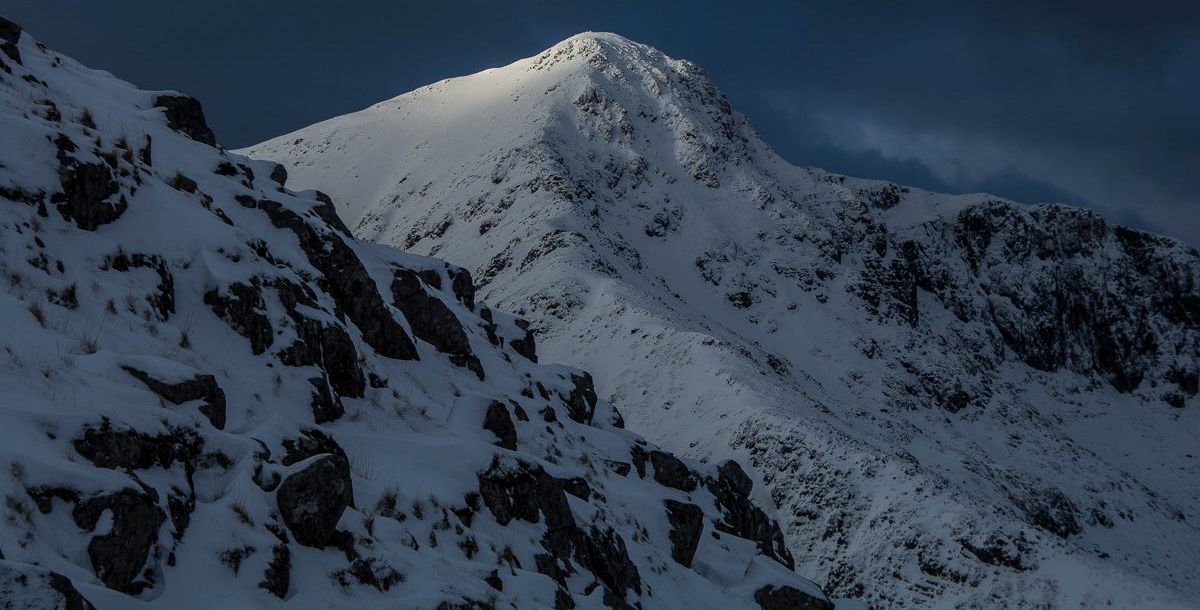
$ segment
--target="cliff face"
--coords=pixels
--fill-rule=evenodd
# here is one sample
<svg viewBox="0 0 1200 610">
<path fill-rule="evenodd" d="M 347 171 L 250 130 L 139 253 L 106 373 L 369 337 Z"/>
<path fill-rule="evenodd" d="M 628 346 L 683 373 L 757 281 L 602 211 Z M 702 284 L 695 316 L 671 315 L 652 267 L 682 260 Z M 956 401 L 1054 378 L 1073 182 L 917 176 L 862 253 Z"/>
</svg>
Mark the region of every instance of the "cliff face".
<svg viewBox="0 0 1200 610">
<path fill-rule="evenodd" d="M 0 270 L 0 369 L 0 515 L 0 606 L 19 608 L 407 607 L 422 608 L 832 608 L 819 588 L 796 574 L 779 526 L 751 500 L 753 482 L 736 463 L 704 464 L 679 459 L 627 431 L 611 402 L 598 398 L 588 372 L 541 363 L 527 323 L 477 302 L 470 273 L 461 267 L 352 239 L 326 194 L 285 189 L 286 169 L 218 149 L 198 101 L 175 93 L 142 91 L 45 48 L 14 24 L 0 19 Z"/>
<path fill-rule="evenodd" d="M 1102 380 L 1121 393 L 1139 393 L 1182 409 L 1197 393 L 1197 319 L 1200 314 L 1196 253 L 1171 240 L 1110 224 L 1094 213 L 1056 205 L 1025 210 L 1002 202 L 991 202 L 962 211 L 950 226 L 933 225 L 924 228 L 930 235 L 928 246 L 916 240 L 901 245 L 915 253 L 919 287 L 935 295 L 941 303 L 965 322 L 981 319 L 1023 363 L 1045 372 L 1065 369 Z M 952 272 L 949 258 L 961 260 L 959 273 Z"/>
<path fill-rule="evenodd" d="M 287 165 L 295 183 L 329 188 L 356 236 L 446 258 L 471 270 L 484 297 L 529 319 L 543 356 L 591 368 L 599 394 L 619 406 L 632 427 L 675 451 L 703 459 L 751 459 L 800 565 L 838 596 L 862 598 L 881 607 L 1028 606 L 1171 603 L 1200 591 L 1195 559 L 1199 467 L 1190 448 L 1200 439 L 1196 412 L 1200 254 L 1178 242 L 1110 224 L 1093 212 L 1054 205 L 1021 206 L 985 195 L 948 196 L 786 164 L 765 145 L 699 67 L 615 35 L 587 33 L 508 66 L 440 82 L 252 147 L 247 153 Z"/>
</svg>

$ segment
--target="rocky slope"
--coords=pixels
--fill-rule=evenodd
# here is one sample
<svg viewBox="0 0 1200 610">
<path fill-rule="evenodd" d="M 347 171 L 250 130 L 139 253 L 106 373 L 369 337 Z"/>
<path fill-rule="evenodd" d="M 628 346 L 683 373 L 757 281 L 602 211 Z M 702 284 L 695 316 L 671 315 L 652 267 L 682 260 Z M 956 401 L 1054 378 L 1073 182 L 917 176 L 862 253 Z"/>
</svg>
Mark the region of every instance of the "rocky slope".
<svg viewBox="0 0 1200 610">
<path fill-rule="evenodd" d="M 542 355 L 592 369 L 598 392 L 623 410 L 632 428 L 675 451 L 703 459 L 749 458 L 765 484 L 755 492 L 775 506 L 802 571 L 818 578 L 834 596 L 860 599 L 878 607 L 999 607 L 1190 606 L 1200 590 L 1200 474 L 1197 393 L 1200 352 L 1200 258 L 1194 248 L 1110 223 L 1091 211 L 1052 205 L 1025 207 L 984 195 L 948 196 L 786 164 L 768 148 L 699 68 L 618 36 L 588 33 L 511 65 L 435 84 L 250 148 L 248 154 L 284 163 L 297 184 L 328 187 L 356 236 L 444 257 L 473 271 L 484 297 L 531 320 Z"/>
<path fill-rule="evenodd" d="M 196 100 L 171 92 L 145 92 L 47 49 L 13 23 L 0 19 L 0 370 L 0 607 L 27 609 L 398 607 L 476 610 L 499 608 L 832 608 L 818 587 L 796 575 L 778 525 L 750 500 L 754 483 L 735 462 L 702 464 L 678 459 L 627 431 L 610 401 L 598 399 L 587 372 L 540 363 L 528 324 L 476 301 L 471 275 L 457 266 L 352 239 L 328 197 L 317 191 L 287 191 L 285 169 L 219 149 Z"/>
</svg>

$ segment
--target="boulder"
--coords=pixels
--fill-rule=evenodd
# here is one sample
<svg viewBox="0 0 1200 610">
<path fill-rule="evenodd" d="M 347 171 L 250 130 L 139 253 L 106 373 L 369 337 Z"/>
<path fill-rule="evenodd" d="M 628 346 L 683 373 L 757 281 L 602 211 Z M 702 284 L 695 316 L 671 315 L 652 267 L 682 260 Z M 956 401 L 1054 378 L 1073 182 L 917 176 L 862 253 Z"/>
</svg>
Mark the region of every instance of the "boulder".
<svg viewBox="0 0 1200 610">
<path fill-rule="evenodd" d="M 695 475 L 683 462 L 673 455 L 657 450 L 649 451 L 648 457 L 654 471 L 653 479 L 661 485 L 687 492 L 695 491 L 697 484 Z"/>
<path fill-rule="evenodd" d="M 671 553 L 673 559 L 678 563 L 686 567 L 690 567 L 697 549 L 703 529 L 703 511 L 698 505 L 667 499 L 664 502 L 671 527 L 669 537 L 672 546 Z"/>
<path fill-rule="evenodd" d="M 78 503 L 72 513 L 75 523 L 86 531 L 94 531 L 103 513 L 111 512 L 112 525 L 108 533 L 92 537 L 87 550 L 96 577 L 108 588 L 128 594 L 136 594 L 150 586 L 149 582 L 138 579 L 157 540 L 159 528 L 164 520 L 164 514 L 152 497 L 141 491 L 128 489 L 111 494 L 89 498 Z"/>
<path fill-rule="evenodd" d="M 176 383 L 167 383 L 156 379 L 147 373 L 128 365 L 123 365 L 121 368 L 140 381 L 161 398 L 176 405 L 200 399 L 204 402 L 199 408 L 200 412 L 206 416 L 212 425 L 218 429 L 224 429 L 226 415 L 226 401 L 224 392 L 216 382 L 215 377 L 209 374 L 197 374 L 190 379 Z"/>
<path fill-rule="evenodd" d="M 75 163 L 73 159 L 59 167 L 59 178 L 62 192 L 52 195 L 51 199 L 64 219 L 75 223 L 81 229 L 94 232 L 98 227 L 116 221 L 127 210 L 127 203 L 123 197 L 111 200 L 120 190 L 109 166 L 97 163 Z"/>
<path fill-rule="evenodd" d="M 747 496 L 751 491 L 753 487 L 753 481 L 736 461 L 732 460 L 728 460 L 718 467 L 718 482 L 734 493 L 744 496 Z"/>
<path fill-rule="evenodd" d="M 286 169 L 283 165 L 277 163 L 273 166 L 268 178 L 282 187 L 285 185 L 288 177 L 288 173 Z"/>
<path fill-rule="evenodd" d="M 351 477 L 348 460 L 342 455 L 327 454 L 316 459 L 301 471 L 292 474 L 285 479 L 276 492 L 277 507 L 284 522 L 299 544 L 322 549 L 332 538 L 343 511 L 354 503 Z"/>
<path fill-rule="evenodd" d="M 170 128 L 186 135 L 192 139 L 211 146 L 216 146 L 215 134 L 207 124 L 200 102 L 189 96 L 175 94 L 173 95 L 159 95 L 154 102 L 154 106 L 163 108 L 167 123 Z"/>
<path fill-rule="evenodd" d="M 594 415 L 597 401 L 597 396 L 594 387 L 593 379 L 589 373 L 584 372 L 570 375 L 573 387 L 569 394 L 564 400 L 568 410 L 568 416 L 580 423 L 590 424 Z"/>
<path fill-rule="evenodd" d="M 530 330 L 528 321 L 521 319 L 516 319 L 515 324 L 524 331 L 524 337 L 517 339 L 509 339 L 509 346 L 516 352 L 532 362 L 537 363 L 538 359 L 536 353 L 536 341 L 532 330 Z"/>
<path fill-rule="evenodd" d="M 495 434 L 499 440 L 496 445 L 509 450 L 516 450 L 518 439 L 516 429 L 508 410 L 502 402 L 492 401 L 486 412 L 483 424 L 483 428 Z"/>
</svg>

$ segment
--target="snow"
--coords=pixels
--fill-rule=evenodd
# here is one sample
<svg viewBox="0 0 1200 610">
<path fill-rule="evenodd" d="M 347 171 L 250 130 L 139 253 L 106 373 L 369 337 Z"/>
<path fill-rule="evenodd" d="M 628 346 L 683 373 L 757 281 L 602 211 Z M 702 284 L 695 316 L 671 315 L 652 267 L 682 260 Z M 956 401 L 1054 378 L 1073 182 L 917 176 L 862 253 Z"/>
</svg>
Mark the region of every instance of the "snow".
<svg viewBox="0 0 1200 610">
<path fill-rule="evenodd" d="M 790 586 L 823 600 L 819 587 L 758 552 L 753 543 L 716 528 L 728 518 L 713 492 L 721 482 L 715 464 L 686 462 L 701 485 L 690 493 L 668 487 L 631 469 L 634 454 L 656 448 L 620 426 L 614 406 L 601 399 L 590 417 L 571 418 L 570 403 L 580 388 L 579 368 L 531 362 L 517 347 L 525 332 L 517 318 L 468 301 L 451 282 L 458 269 L 436 260 L 341 236 L 315 191 L 289 191 L 269 180 L 274 166 L 195 141 L 170 128 L 154 92 L 147 92 L 59 55 L 21 32 L 14 56 L 0 57 L 0 385 L 0 598 L 18 608 L 75 607 L 62 585 L 100 610 L 124 608 L 551 608 L 566 594 L 578 609 L 633 604 L 646 608 L 755 608 L 754 593 L 761 585 Z M 580 548 L 557 558 L 561 582 L 547 575 L 538 556 L 550 556 L 547 506 L 532 520 L 500 519 L 480 481 L 493 466 L 513 473 L 539 467 L 559 480 L 541 493 L 564 501 L 583 545 L 604 534 L 625 548 L 641 590 L 600 569 Z M 354 505 L 337 509 L 336 543 L 320 548 L 302 545 L 276 490 L 345 453 Z M 444 311 L 438 333 L 462 332 L 484 375 L 454 363 L 461 353 L 440 353 L 393 293 L 394 273 L 418 272 L 424 313 Z M 121 199 L 128 208 L 89 229 L 65 216 L 65 185 L 83 164 L 95 164 L 115 188 L 86 203 L 86 210 L 110 209 Z M 664 500 L 694 503 L 703 513 L 696 571 L 675 561 Z M 418 359 L 388 358 L 353 306 L 381 297 L 381 316 L 413 340 Z M 482 423 L 492 401 L 515 416 L 516 450 L 504 449 Z M 352 299 L 338 297 L 337 282 L 359 268 L 366 274 Z M 313 363 L 286 351 L 311 347 L 310 328 L 324 332 Z M 322 422 L 317 409 L 322 390 L 345 411 Z M 334 446 L 300 451 L 313 431 L 330 437 Z M 202 410 L 214 407 L 213 386 L 223 397 L 224 426 Z M 282 552 L 287 580 L 278 593 L 269 586 Z M 578 497 L 562 492 L 563 481 L 579 479 L 591 490 Z M 312 493 L 295 513 L 320 513 L 323 501 Z M 370 382 L 348 391 L 358 369 Z M 87 524 L 88 506 L 101 506 L 94 523 Z M 498 589 L 484 580 L 494 572 L 504 585 Z M 135 568 L 128 580 L 112 573 Z"/>
<path fill-rule="evenodd" d="M 823 583 L 832 596 L 883 607 L 1191 607 L 1199 589 L 1200 420 L 1194 391 L 1179 409 L 1160 401 L 1170 366 L 1196 371 L 1196 316 L 1174 323 L 1155 312 L 1150 331 L 1163 348 L 1151 356 L 1147 378 L 1130 393 L 1116 390 L 1090 361 L 1045 372 L 1025 364 L 988 321 L 958 316 L 957 294 L 971 312 L 1026 304 L 1045 284 L 1076 273 L 1087 281 L 1113 277 L 1113 302 L 1142 298 L 1114 287 L 1150 281 L 1111 227 L 1090 213 L 1054 206 L 1023 208 L 987 195 L 947 196 L 790 165 L 774 154 L 696 66 L 612 34 L 584 33 L 523 61 L 431 85 L 249 148 L 245 154 L 286 164 L 293 184 L 329 191 L 357 237 L 447 259 L 472 271 L 484 298 L 532 320 L 542 355 L 591 370 L 600 393 L 622 411 L 631 429 L 672 450 L 700 460 L 745 459 L 756 468 L 757 498 L 774 506 L 802 572 Z M 919 321 L 910 325 L 887 293 L 874 311 L 861 287 L 885 292 L 881 277 L 909 240 L 923 248 L 919 263 L 949 279 L 945 294 L 915 288 Z M 992 208 L 1016 220 L 980 256 L 987 269 L 974 270 L 955 234 L 963 215 Z M 1194 295 L 1200 276 L 1196 250 L 1158 239 L 1154 259 L 1169 267 L 1180 292 Z M 1081 531 L 1059 537 L 1035 516 L 1059 494 L 1070 504 Z M 1037 231 L 1054 235 L 1056 255 L 1039 261 L 1004 249 Z M 978 558 L 967 547 L 1009 549 L 1021 567 Z M 1074 228 L 1090 221 L 1099 227 L 1073 255 Z M 970 398 L 958 411 L 940 404 L 957 387 Z M 701 567 L 714 580 L 725 578 L 718 567 Z"/>
</svg>

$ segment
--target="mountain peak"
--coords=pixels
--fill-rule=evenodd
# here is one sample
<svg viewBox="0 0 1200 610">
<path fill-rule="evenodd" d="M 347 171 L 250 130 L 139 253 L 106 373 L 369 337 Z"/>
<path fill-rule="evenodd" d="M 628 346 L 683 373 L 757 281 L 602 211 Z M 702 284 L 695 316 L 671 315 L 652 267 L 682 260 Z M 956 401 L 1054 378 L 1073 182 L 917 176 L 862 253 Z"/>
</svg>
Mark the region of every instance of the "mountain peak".
<svg viewBox="0 0 1200 610">
<path fill-rule="evenodd" d="M 544 354 L 594 369 L 598 390 L 620 405 L 630 424 L 677 450 L 714 459 L 748 452 L 785 520 L 784 532 L 806 570 L 826 580 L 832 592 L 887 607 L 993 607 L 997 598 L 1011 605 L 1072 607 L 1063 566 L 1096 582 L 1132 583 L 1091 592 L 1093 605 L 1135 606 L 1144 595 L 1167 600 L 1177 591 L 1195 597 L 1199 563 L 1176 560 L 1196 545 L 1197 488 L 1180 489 L 1175 469 L 1198 481 L 1195 461 L 1181 448 L 1195 446 L 1196 426 L 1178 425 L 1197 401 L 1199 259 L 1183 247 L 1109 224 L 1094 214 L 1061 206 L 1025 207 L 984 195 L 947 196 L 790 165 L 769 150 L 700 68 L 619 36 L 588 32 L 507 67 L 445 82 L 256 146 L 251 154 L 284 163 L 296 184 L 329 189 L 358 237 L 448 259 L 470 269 L 484 296 L 528 318 Z"/>
<path fill-rule="evenodd" d="M 703 75 L 703 71 L 690 62 L 672 58 L 652 46 L 632 40 L 615 33 L 586 31 L 567 38 L 526 61 L 530 70 L 547 70 L 565 63 L 573 68 L 588 67 L 602 71 L 609 70 L 615 75 L 619 72 L 629 72 L 640 73 L 649 71 L 665 74 L 680 72 Z"/>
<path fill-rule="evenodd" d="M 550 56 L 573 55 L 589 58 L 597 56 L 608 57 L 609 53 L 621 53 L 627 58 L 633 58 L 639 54 L 665 57 L 662 53 L 649 46 L 610 32 L 603 32 L 585 31 L 567 38 L 547 49 L 536 57 L 540 58 Z"/>
</svg>

